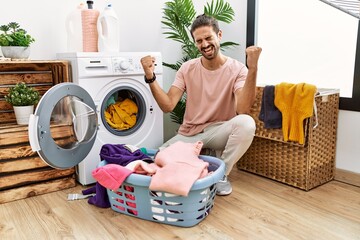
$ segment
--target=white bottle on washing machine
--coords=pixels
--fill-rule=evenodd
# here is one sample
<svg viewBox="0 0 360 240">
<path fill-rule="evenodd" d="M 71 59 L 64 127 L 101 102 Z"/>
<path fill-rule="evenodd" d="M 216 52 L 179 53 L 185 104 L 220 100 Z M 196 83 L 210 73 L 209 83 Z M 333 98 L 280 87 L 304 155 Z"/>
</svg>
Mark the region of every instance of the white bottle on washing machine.
<svg viewBox="0 0 360 240">
<path fill-rule="evenodd" d="M 70 13 L 67 17 L 66 20 L 66 25 L 65 23 L 67 34 L 67 50 L 68 52 L 72 52 L 83 51 L 83 45 L 82 24 L 82 12 L 85 8 L 85 7 L 84 3 L 80 3 L 75 10 Z"/>
<path fill-rule="evenodd" d="M 120 35 L 119 20 L 111 4 L 108 4 L 108 5 L 100 15 L 97 22 L 98 38 L 98 51 L 101 52 L 119 52 L 120 44 Z"/>
</svg>

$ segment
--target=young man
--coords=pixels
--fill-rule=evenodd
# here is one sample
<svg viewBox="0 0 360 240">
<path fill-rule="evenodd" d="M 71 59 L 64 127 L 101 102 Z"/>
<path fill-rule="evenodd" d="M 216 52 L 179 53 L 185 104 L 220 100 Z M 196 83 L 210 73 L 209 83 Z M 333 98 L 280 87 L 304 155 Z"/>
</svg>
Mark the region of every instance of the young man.
<svg viewBox="0 0 360 240">
<path fill-rule="evenodd" d="M 255 100 L 256 79 L 258 59 L 262 49 L 254 46 L 246 48 L 247 60 L 247 67 L 242 63 L 224 55 L 220 51 L 220 41 L 222 37 L 222 32 L 219 28 L 217 20 L 205 15 L 199 15 L 191 26 L 191 33 L 196 45 L 202 56 L 185 62 L 177 72 L 175 80 L 167 93 L 164 92 L 155 80 L 154 69 L 154 58 L 150 56 L 142 57 L 141 62 L 145 73 L 145 77 L 150 86 L 153 96 L 164 113 L 172 111 L 185 92 L 187 93 L 186 109 L 183 122 L 179 129 L 178 134 L 162 145 L 165 147 L 177 141 L 190 142 L 203 141 L 203 147 L 223 152 L 220 157 L 225 163 L 226 169 L 225 177 L 217 184 L 217 195 L 228 195 L 233 191 L 227 177 L 235 164 L 247 150 L 253 139 L 256 127 L 253 119 L 247 114 Z"/>
</svg>

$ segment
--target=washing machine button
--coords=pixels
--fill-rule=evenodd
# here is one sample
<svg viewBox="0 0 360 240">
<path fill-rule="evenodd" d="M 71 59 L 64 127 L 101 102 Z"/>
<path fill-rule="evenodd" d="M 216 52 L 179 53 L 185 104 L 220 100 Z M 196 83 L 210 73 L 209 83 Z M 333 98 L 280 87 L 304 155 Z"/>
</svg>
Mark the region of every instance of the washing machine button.
<svg viewBox="0 0 360 240">
<path fill-rule="evenodd" d="M 115 74 L 116 73 L 126 73 L 130 71 L 133 71 L 133 68 L 131 68 L 131 63 L 127 61 L 122 61 L 118 62 L 114 62 L 113 66 Z"/>
<path fill-rule="evenodd" d="M 127 61 L 121 61 L 120 64 L 120 68 L 121 70 L 125 70 L 129 69 L 130 65 L 131 64 Z"/>
</svg>

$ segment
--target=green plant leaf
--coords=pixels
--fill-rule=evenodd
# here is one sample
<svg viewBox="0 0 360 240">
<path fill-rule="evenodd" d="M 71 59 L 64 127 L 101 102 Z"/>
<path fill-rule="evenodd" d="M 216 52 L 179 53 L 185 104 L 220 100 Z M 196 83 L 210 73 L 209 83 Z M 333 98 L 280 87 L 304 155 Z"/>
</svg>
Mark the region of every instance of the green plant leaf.
<svg viewBox="0 0 360 240">
<path fill-rule="evenodd" d="M 172 64 L 164 62 L 163 63 L 162 62 L 163 66 L 168 67 L 176 71 L 180 69 L 178 68 L 180 68 L 182 63 L 178 64 Z"/>
<path fill-rule="evenodd" d="M 225 49 L 230 48 L 235 46 L 239 46 L 239 44 L 234 42 L 231 42 L 227 41 L 229 42 L 224 42 L 220 44 L 220 48 L 223 49 Z"/>
<path fill-rule="evenodd" d="M 164 28 L 168 30 L 164 34 L 169 36 L 167 38 L 177 41 L 183 44 L 187 44 L 191 39 L 189 35 L 188 27 L 190 26 L 194 18 L 196 13 L 192 0 L 173 0 L 175 1 L 165 2 L 165 6 L 163 9 L 164 16 L 163 17 L 163 21 L 161 21 L 165 26 Z"/>
<path fill-rule="evenodd" d="M 26 30 L 22 29 L 18 23 L 14 22 L 11 22 L 7 25 L 1 25 L 0 27 L 0 31 L 4 32 L 0 34 L 0 46 L 21 46 L 28 47 L 31 43 L 35 42 L 35 40 L 31 35 L 27 34 Z"/>
<path fill-rule="evenodd" d="M 10 30 L 9 26 L 7 25 L 1 25 L 0 27 L 0 31 L 2 31 L 6 33 L 6 32 Z"/>
<path fill-rule="evenodd" d="M 17 22 L 10 22 L 8 25 L 10 29 L 12 29 L 13 32 L 16 32 L 18 28 L 19 30 L 20 26 Z"/>
<path fill-rule="evenodd" d="M 14 106 L 24 106 L 33 105 L 37 104 L 40 98 L 40 95 L 38 91 L 29 86 L 28 86 L 23 82 L 19 83 L 17 83 L 14 87 L 10 87 L 7 95 L 5 95 L 5 101 L 6 101 Z"/>
<path fill-rule="evenodd" d="M 181 99 L 177 104 L 174 109 L 170 114 L 170 119 L 175 123 L 182 124 L 185 111 L 186 104 L 186 100 L 185 99 Z"/>
<path fill-rule="evenodd" d="M 225 2 L 223 1 L 225 0 L 218 0 L 215 2 L 212 0 L 210 4 L 208 2 L 204 8 L 204 13 L 209 16 L 211 16 L 220 21 L 227 23 L 234 21 L 234 18 L 235 14 L 232 8 L 229 3 Z"/>
</svg>

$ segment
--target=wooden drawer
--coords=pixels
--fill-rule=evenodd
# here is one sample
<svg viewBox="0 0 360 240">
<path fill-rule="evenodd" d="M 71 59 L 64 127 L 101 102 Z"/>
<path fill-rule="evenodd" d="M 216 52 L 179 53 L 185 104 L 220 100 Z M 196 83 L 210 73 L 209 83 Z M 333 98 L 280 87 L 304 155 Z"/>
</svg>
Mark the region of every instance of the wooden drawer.
<svg viewBox="0 0 360 240">
<path fill-rule="evenodd" d="M 75 168 L 63 170 L 55 169 L 49 166 L 40 158 L 36 152 L 32 152 L 28 138 L 28 130 L 27 126 L 21 126 L 14 124 L 10 125 L 0 125 L 0 203 L 7 202 L 58 190 L 64 189 L 75 186 Z M 72 132 L 70 127 L 65 125 L 51 125 L 52 136 L 59 145 L 65 144 L 71 141 Z"/>
<path fill-rule="evenodd" d="M 0 114 L 1 124 L 8 123 L 15 123 L 16 121 L 12 106 L 5 101 L 4 97 L 8 92 L 9 87 L 11 87 L 20 82 L 24 82 L 38 90 L 42 96 L 49 88 L 50 88 L 54 85 L 61 82 L 70 82 L 69 73 L 69 63 L 66 61 L 23 61 L 19 62 L 13 61 L 7 61 L 1 62 L 0 60 Z"/>
</svg>

